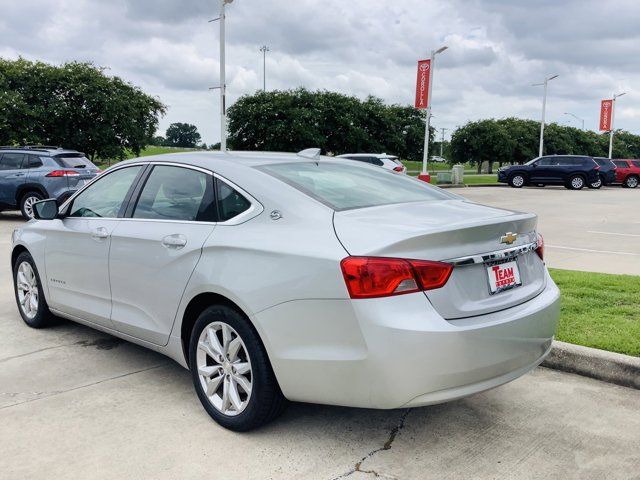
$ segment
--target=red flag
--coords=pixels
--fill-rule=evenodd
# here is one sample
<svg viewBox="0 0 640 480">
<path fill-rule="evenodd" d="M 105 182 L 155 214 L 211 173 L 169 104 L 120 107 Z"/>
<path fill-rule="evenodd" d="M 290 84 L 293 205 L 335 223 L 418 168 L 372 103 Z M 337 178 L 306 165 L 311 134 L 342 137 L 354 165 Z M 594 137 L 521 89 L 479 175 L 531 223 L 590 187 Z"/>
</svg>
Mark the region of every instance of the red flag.
<svg viewBox="0 0 640 480">
<path fill-rule="evenodd" d="M 599 127 L 600 131 L 611 131 L 611 120 L 613 105 L 613 100 L 608 99 L 606 100 L 602 100 L 601 102 L 600 123 Z"/>
<path fill-rule="evenodd" d="M 428 97 L 429 90 L 430 70 L 430 59 L 418 61 L 417 80 L 415 102 L 415 108 L 420 109 L 427 109 L 429 100 Z"/>
</svg>

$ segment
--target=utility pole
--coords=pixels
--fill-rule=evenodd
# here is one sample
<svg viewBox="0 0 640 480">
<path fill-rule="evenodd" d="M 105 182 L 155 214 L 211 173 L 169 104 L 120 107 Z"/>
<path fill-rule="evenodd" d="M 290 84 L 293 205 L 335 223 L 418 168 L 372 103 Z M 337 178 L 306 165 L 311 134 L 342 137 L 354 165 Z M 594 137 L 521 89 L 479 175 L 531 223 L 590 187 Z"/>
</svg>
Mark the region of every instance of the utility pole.
<svg viewBox="0 0 640 480">
<path fill-rule="evenodd" d="M 609 154 L 607 158 L 612 159 L 613 146 L 614 126 L 615 105 L 616 101 L 617 98 L 626 94 L 626 92 L 622 92 L 624 93 L 616 94 L 613 96 L 611 116 L 611 125 L 609 145 Z"/>
<path fill-rule="evenodd" d="M 270 51 L 269 47 L 266 45 L 260 46 L 260 50 L 263 54 L 263 91 L 266 91 L 266 52 Z"/>
<path fill-rule="evenodd" d="M 540 158 L 543 154 L 544 134 L 545 118 L 546 102 L 547 96 L 548 82 L 560 76 L 556 74 L 550 77 L 546 77 L 544 82 L 531 85 L 534 86 L 538 86 L 543 85 L 544 87 L 543 99 L 541 124 L 539 146 L 539 156 Z"/>
<path fill-rule="evenodd" d="M 441 128 L 442 136 L 441 135 L 440 152 L 440 157 L 443 158 L 443 148 L 445 131 L 449 129 L 445 128 Z"/>
<path fill-rule="evenodd" d="M 222 152 L 226 152 L 226 87 L 225 54 L 225 6 L 232 3 L 234 0 L 220 0 L 220 16 L 209 21 L 210 22 L 218 20 L 220 21 L 220 59 L 219 63 L 220 73 L 220 85 L 217 87 L 210 87 L 210 89 L 220 89 L 220 127 L 221 131 L 220 150 Z"/>
</svg>

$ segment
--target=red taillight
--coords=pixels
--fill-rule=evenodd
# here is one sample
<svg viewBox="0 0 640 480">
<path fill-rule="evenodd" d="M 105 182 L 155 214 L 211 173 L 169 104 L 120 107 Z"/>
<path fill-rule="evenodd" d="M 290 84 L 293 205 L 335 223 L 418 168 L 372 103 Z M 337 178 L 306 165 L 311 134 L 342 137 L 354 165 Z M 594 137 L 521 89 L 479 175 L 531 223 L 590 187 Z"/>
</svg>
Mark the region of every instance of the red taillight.
<svg viewBox="0 0 640 480">
<path fill-rule="evenodd" d="M 54 170 L 52 171 L 45 176 L 48 177 L 57 177 L 74 176 L 78 176 L 79 174 L 78 172 L 71 170 Z"/>
<path fill-rule="evenodd" d="M 394 167 L 393 171 L 397 172 L 401 172 L 403 171 L 403 167 L 401 166 L 396 166 L 398 167 Z"/>
<path fill-rule="evenodd" d="M 544 241 L 543 236 L 539 233 L 537 233 L 537 247 L 535 251 L 542 261 L 543 259 L 544 261 Z"/>
<path fill-rule="evenodd" d="M 596 165 L 595 168 L 596 171 L 599 171 L 600 170 L 600 166 L 598 165 Z"/>
<path fill-rule="evenodd" d="M 342 272 L 351 298 L 375 298 L 410 293 L 439 288 L 445 285 L 453 268 L 451 264 L 430 261 L 377 257 L 347 257 L 341 261 Z"/>
</svg>

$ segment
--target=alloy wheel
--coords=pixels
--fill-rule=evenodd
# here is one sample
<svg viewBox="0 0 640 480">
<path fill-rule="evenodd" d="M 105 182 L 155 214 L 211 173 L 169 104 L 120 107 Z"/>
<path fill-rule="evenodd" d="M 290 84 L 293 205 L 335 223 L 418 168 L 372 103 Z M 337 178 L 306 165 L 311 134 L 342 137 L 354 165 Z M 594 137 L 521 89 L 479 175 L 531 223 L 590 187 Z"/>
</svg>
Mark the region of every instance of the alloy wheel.
<svg viewBox="0 0 640 480">
<path fill-rule="evenodd" d="M 631 188 L 636 188 L 638 185 L 638 178 L 634 177 L 629 177 L 626 182 L 628 187 Z"/>
<path fill-rule="evenodd" d="M 575 177 L 571 179 L 571 186 L 575 189 L 581 189 L 584 185 L 584 180 L 581 178 L 583 177 Z"/>
<path fill-rule="evenodd" d="M 252 372 L 251 363 L 246 346 L 236 330 L 224 322 L 217 321 L 211 323 L 204 328 L 198 340 L 196 360 L 199 380 L 207 398 L 213 407 L 224 415 L 233 416 L 240 414 L 247 406 L 251 397 L 252 387 Z"/>
<path fill-rule="evenodd" d="M 28 218 L 33 218 L 33 205 L 40 200 L 38 197 L 32 196 L 28 196 L 24 201 L 24 209 L 25 213 L 30 217 Z"/>
<path fill-rule="evenodd" d="M 517 175 L 512 178 L 512 184 L 516 187 L 520 187 L 524 185 L 524 179 L 521 175 Z"/>
<path fill-rule="evenodd" d="M 39 293 L 37 279 L 34 271 L 30 263 L 24 260 L 18 267 L 16 275 L 16 281 L 20 308 L 27 318 L 32 319 L 38 314 L 38 307 Z"/>
</svg>

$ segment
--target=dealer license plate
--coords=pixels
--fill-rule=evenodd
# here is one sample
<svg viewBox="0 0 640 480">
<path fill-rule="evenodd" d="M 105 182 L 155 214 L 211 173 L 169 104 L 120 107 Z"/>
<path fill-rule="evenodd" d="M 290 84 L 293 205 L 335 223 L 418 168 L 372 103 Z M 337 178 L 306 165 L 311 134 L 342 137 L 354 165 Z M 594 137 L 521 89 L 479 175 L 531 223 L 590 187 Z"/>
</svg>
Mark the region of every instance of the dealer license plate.
<svg viewBox="0 0 640 480">
<path fill-rule="evenodd" d="M 499 293 L 499 292 L 516 287 L 521 285 L 521 281 L 517 261 L 514 260 L 496 265 L 486 266 L 491 294 Z"/>
</svg>

